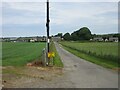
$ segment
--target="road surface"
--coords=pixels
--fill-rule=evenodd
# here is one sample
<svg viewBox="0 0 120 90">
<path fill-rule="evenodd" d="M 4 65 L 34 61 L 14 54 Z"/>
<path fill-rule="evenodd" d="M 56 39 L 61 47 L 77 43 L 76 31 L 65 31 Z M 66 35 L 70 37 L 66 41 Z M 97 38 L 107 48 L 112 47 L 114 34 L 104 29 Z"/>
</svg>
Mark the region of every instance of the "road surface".
<svg viewBox="0 0 120 90">
<path fill-rule="evenodd" d="M 73 86 L 77 88 L 118 88 L 118 73 L 114 71 L 104 68 L 100 66 L 84 60 L 74 55 L 62 48 L 59 44 L 55 43 L 56 48 L 61 58 L 63 63 L 64 63 L 64 73 L 68 74 L 67 75 L 67 79 L 69 79 L 72 84 L 73 82 Z"/>
</svg>

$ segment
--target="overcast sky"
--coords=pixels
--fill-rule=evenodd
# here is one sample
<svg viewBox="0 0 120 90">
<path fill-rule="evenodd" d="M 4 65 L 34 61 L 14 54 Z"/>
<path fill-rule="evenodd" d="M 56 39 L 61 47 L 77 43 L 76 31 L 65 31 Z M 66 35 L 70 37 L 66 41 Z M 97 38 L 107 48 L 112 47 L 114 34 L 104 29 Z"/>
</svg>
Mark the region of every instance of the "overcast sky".
<svg viewBox="0 0 120 90">
<path fill-rule="evenodd" d="M 50 34 L 53 35 L 57 34 L 58 33 L 63 33 L 63 34 L 67 32 L 71 33 L 74 31 L 79 29 L 83 27 L 87 27 L 91 30 L 92 34 L 98 34 L 117 33 L 118 31 L 118 3 L 116 2 L 51 2 L 50 5 Z M 46 19 L 46 3 L 44 2 L 2 2 L 2 6 L 0 6 L 0 7 L 2 10 L 2 15 L 0 15 L 0 19 L 2 19 L 2 23 L 0 23 L 0 27 L 2 27 L 2 36 L 35 36 L 46 35 L 46 25 L 45 27 Z"/>
</svg>

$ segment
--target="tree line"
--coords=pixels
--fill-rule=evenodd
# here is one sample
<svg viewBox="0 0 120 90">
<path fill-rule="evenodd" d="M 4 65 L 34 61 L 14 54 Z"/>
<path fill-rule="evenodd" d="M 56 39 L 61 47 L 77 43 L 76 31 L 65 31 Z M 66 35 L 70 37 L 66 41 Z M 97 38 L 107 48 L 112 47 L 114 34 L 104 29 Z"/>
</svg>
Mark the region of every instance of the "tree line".
<svg viewBox="0 0 120 90">
<path fill-rule="evenodd" d="M 120 34 L 119 33 L 115 34 L 107 34 L 101 35 L 91 34 L 91 33 L 90 29 L 86 27 L 83 27 L 81 28 L 78 30 L 77 30 L 70 34 L 69 32 L 68 34 L 68 32 L 63 35 L 62 33 L 57 33 L 59 34 L 55 35 L 55 37 L 59 36 L 60 37 L 67 41 L 75 41 L 88 40 L 93 39 L 95 37 L 102 37 L 104 39 L 108 39 L 110 37 L 118 37 L 120 41 Z"/>
<path fill-rule="evenodd" d="M 80 30 L 75 31 L 71 34 L 69 33 L 65 33 L 63 36 L 62 33 L 57 33 L 59 34 L 55 35 L 55 37 L 59 36 L 63 38 L 64 38 L 64 40 L 70 41 L 71 40 L 75 41 L 84 40 L 89 40 L 92 36 L 91 32 L 87 27 L 83 27 L 83 28 L 78 29 Z"/>
</svg>

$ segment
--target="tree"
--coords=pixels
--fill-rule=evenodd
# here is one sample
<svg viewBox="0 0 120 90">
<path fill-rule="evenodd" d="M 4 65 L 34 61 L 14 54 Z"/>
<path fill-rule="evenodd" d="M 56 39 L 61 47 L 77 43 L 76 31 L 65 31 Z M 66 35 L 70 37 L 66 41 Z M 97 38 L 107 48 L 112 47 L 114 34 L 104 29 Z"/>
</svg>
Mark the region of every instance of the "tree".
<svg viewBox="0 0 120 90">
<path fill-rule="evenodd" d="M 92 38 L 91 31 L 86 27 L 84 27 L 76 31 L 71 34 L 71 39 L 75 41 L 80 40 L 90 40 Z"/>
<path fill-rule="evenodd" d="M 78 35 L 80 40 L 90 40 L 90 39 L 92 36 L 91 31 L 86 27 L 84 27 L 82 28 L 77 31 L 77 35 Z"/>
<path fill-rule="evenodd" d="M 82 27 L 84 28 L 80 28 L 79 30 L 75 31 L 70 35 L 71 34 L 67 33 L 63 36 L 64 40 L 71 40 L 75 41 L 84 40 L 90 40 L 92 37 L 91 31 L 86 27 Z"/>
<path fill-rule="evenodd" d="M 78 37 L 77 32 L 73 32 L 71 35 L 71 40 L 76 41 L 79 39 L 79 35 Z"/>
<path fill-rule="evenodd" d="M 65 33 L 67 34 L 64 34 L 63 38 L 65 38 L 63 39 L 68 41 L 71 40 L 71 35 L 69 33 Z"/>
<path fill-rule="evenodd" d="M 56 37 L 61 37 L 62 39 L 62 33 L 58 33 L 58 34 L 54 36 Z"/>
</svg>

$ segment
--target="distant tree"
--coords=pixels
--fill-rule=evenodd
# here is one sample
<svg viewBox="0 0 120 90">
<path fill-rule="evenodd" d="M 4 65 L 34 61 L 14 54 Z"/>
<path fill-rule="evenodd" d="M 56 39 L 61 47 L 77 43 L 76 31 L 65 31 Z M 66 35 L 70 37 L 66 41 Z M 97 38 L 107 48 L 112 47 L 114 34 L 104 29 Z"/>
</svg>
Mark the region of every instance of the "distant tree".
<svg viewBox="0 0 120 90">
<path fill-rule="evenodd" d="M 77 32 L 73 32 L 71 35 L 71 40 L 75 41 L 79 40 L 79 35 L 78 37 Z"/>
<path fill-rule="evenodd" d="M 97 35 L 96 34 L 92 34 L 92 38 L 96 37 Z"/>
<path fill-rule="evenodd" d="M 92 36 L 91 31 L 86 27 L 84 27 L 80 29 L 77 31 L 78 37 L 79 35 L 80 40 L 90 40 Z"/>
<path fill-rule="evenodd" d="M 90 40 L 92 37 L 91 31 L 86 27 L 82 27 L 84 28 L 80 28 L 79 30 L 75 31 L 70 35 L 71 34 L 67 33 L 63 36 L 64 40 L 71 40 L 75 41 L 82 40 Z"/>
<path fill-rule="evenodd" d="M 118 34 L 114 34 L 113 37 L 118 37 L 118 38 L 120 42 L 120 33 L 116 33 Z"/>
<path fill-rule="evenodd" d="M 63 38 L 65 38 L 63 39 L 68 41 L 71 40 L 71 35 L 69 33 L 65 33 L 67 34 L 64 34 Z"/>
<path fill-rule="evenodd" d="M 61 33 L 57 33 L 59 34 L 55 35 L 55 37 L 61 37 L 61 39 L 63 34 Z"/>
<path fill-rule="evenodd" d="M 30 42 L 30 39 L 28 39 L 28 42 Z"/>
<path fill-rule="evenodd" d="M 90 40 L 92 37 L 91 31 L 86 27 L 82 27 L 84 28 L 80 28 L 80 29 L 76 31 L 71 34 L 71 39 L 75 41 L 80 40 Z"/>
</svg>

